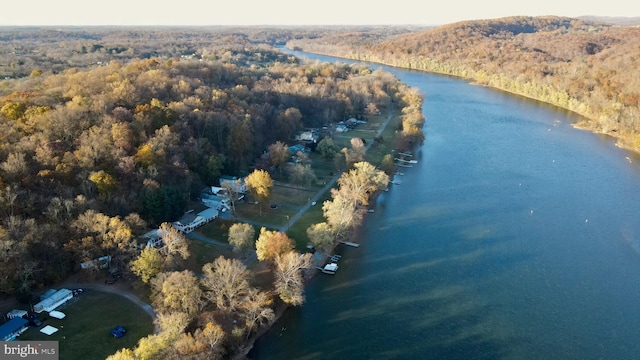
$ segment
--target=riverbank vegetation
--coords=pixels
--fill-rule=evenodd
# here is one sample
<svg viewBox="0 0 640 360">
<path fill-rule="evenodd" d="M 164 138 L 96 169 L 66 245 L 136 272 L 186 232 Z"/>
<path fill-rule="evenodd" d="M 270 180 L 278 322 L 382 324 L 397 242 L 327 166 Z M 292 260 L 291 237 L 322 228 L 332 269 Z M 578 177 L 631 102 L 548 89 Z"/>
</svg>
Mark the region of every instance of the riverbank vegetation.
<svg viewBox="0 0 640 360">
<path fill-rule="evenodd" d="M 584 122 L 576 125 L 617 137 L 621 145 L 640 151 L 640 44 L 640 28 L 636 26 L 620 26 L 585 19 L 545 16 L 541 17 L 512 17 L 488 20 L 466 21 L 404 34 L 385 36 L 372 36 L 366 31 L 348 31 L 331 33 L 325 36 L 290 40 L 286 46 L 312 52 L 462 77 L 478 83 L 535 99 L 565 108 L 585 116 Z"/>
<path fill-rule="evenodd" d="M 347 168 L 330 200 L 322 206 L 333 241 L 346 238 L 359 222 L 344 222 L 339 214 L 347 212 L 361 217 L 369 196 L 388 183 L 388 175 L 363 160 L 381 159 L 388 148 L 407 149 L 422 142 L 421 95 L 388 73 L 358 65 L 301 62 L 255 40 L 262 36 L 275 39 L 256 30 L 245 34 L 230 31 L 206 35 L 197 31 L 175 31 L 120 30 L 117 41 L 91 31 L 12 30 L 0 35 L 0 46 L 14 48 L 7 56 L 17 58 L 0 67 L 7 75 L 0 83 L 0 243 L 2 247 L 0 294 L 29 301 L 32 290 L 48 287 L 79 271 L 89 277 L 105 276 L 101 270 L 81 270 L 79 265 L 109 255 L 112 269 L 136 277 L 157 312 L 160 331 L 141 339 L 135 347 L 119 351 L 111 359 L 186 358 L 223 358 L 238 353 L 260 328 L 274 320 L 276 308 L 304 303 L 302 270 L 310 268 L 310 254 L 299 254 L 299 241 L 271 227 L 252 231 L 225 221 L 222 225 L 239 252 L 210 260 L 198 252 L 206 248 L 196 246 L 169 225 L 193 206 L 203 188 L 217 184 L 221 174 L 257 175 L 247 184 L 257 201 L 258 218 L 268 211 L 275 184 L 295 191 L 322 188 L 315 171 L 331 173 Z M 331 130 L 339 121 L 379 119 L 398 112 L 399 118 L 391 134 L 370 138 L 373 129 L 339 137 Z M 322 133 L 316 153 L 295 153 L 295 161 L 266 156 L 294 143 L 295 134 L 304 129 L 315 129 Z M 154 227 L 164 232 L 164 250 L 144 246 L 141 236 Z M 365 142 L 378 151 L 376 156 L 364 154 Z M 255 251 L 260 262 L 247 261 L 246 251 Z M 316 167 L 312 160 L 323 158 Z"/>
</svg>

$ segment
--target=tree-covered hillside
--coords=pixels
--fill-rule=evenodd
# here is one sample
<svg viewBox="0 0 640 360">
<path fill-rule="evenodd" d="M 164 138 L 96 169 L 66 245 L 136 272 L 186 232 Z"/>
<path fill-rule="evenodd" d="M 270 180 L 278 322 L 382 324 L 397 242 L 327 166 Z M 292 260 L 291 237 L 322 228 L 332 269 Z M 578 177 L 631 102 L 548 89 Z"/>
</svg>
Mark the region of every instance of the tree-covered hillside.
<svg viewBox="0 0 640 360">
<path fill-rule="evenodd" d="M 590 121 L 580 125 L 619 137 L 625 146 L 640 150 L 640 28 L 618 26 L 592 21 L 561 17 L 520 17 L 460 22 L 422 31 L 392 36 L 373 44 L 364 40 L 365 34 L 335 33 L 323 38 L 291 40 L 287 45 L 309 51 L 464 77 L 476 82 L 544 101 L 575 111 L 587 117 Z"/>
</svg>

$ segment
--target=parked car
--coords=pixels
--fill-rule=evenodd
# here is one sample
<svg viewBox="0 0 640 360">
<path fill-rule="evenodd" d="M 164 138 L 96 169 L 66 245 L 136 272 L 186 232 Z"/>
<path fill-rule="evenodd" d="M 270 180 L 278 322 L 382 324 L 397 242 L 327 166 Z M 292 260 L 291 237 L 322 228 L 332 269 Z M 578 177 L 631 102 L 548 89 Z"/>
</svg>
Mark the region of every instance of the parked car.
<svg viewBox="0 0 640 360">
<path fill-rule="evenodd" d="M 36 318 L 33 318 L 28 320 L 28 325 L 34 327 L 40 327 L 42 324 L 42 322 Z"/>
<path fill-rule="evenodd" d="M 110 331 L 111 335 L 115 337 L 116 338 L 120 338 L 126 333 L 126 329 L 124 327 L 117 325 L 119 326 L 116 326 Z"/>
</svg>

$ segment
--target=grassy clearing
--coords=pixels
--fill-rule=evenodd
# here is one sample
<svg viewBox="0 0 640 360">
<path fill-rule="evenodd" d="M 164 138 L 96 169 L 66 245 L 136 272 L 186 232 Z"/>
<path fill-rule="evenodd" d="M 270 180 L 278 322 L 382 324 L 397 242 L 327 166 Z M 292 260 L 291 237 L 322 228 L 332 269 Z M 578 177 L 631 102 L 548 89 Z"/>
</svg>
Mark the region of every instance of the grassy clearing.
<svg viewBox="0 0 640 360">
<path fill-rule="evenodd" d="M 39 329 L 31 328 L 20 336 L 20 340 L 60 341 L 60 359 L 70 360 L 103 359 L 124 347 L 133 348 L 139 339 L 152 333 L 153 329 L 152 319 L 146 312 L 129 300 L 116 294 L 104 293 L 92 290 L 87 290 L 78 297 L 76 302 L 61 310 L 68 316 L 63 319 L 48 318 L 43 322 L 43 326 L 48 325 L 56 327 L 59 331 L 50 336 L 40 333 Z M 121 338 L 117 339 L 110 334 L 110 330 L 117 325 L 123 326 L 128 332 Z"/>
<path fill-rule="evenodd" d="M 189 246 L 190 256 L 186 261 L 185 268 L 192 271 L 197 274 L 201 273 L 204 264 L 211 262 L 220 256 L 224 256 L 226 258 L 230 258 L 234 257 L 233 251 L 228 248 L 212 244 L 197 240 L 191 240 Z"/>
</svg>

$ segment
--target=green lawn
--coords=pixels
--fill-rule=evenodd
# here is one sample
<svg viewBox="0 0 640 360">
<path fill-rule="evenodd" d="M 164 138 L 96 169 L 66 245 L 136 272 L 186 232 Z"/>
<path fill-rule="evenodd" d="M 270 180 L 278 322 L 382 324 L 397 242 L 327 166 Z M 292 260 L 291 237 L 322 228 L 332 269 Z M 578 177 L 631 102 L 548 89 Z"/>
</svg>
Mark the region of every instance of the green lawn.
<svg viewBox="0 0 640 360">
<path fill-rule="evenodd" d="M 48 325 L 56 327 L 59 331 L 50 336 L 40 333 L 39 329 L 31 328 L 21 335 L 19 340 L 46 340 L 59 341 L 60 351 L 60 359 L 66 360 L 103 359 L 124 347 L 133 348 L 139 339 L 152 333 L 153 329 L 152 319 L 145 311 L 129 300 L 119 295 L 89 290 L 85 290 L 74 303 L 61 310 L 68 316 L 61 320 L 50 317 L 43 322 L 43 326 Z M 117 325 L 123 326 L 127 331 L 123 337 L 118 339 L 110 335 L 110 330 Z"/>
<path fill-rule="evenodd" d="M 195 239 L 190 241 L 189 248 L 190 256 L 186 261 L 185 268 L 192 271 L 197 274 L 201 273 L 204 264 L 211 262 L 220 256 L 224 256 L 226 258 L 230 258 L 234 257 L 233 251 L 230 249 L 216 245 L 211 244 Z M 226 239 L 223 240 L 226 244 Z"/>
</svg>

